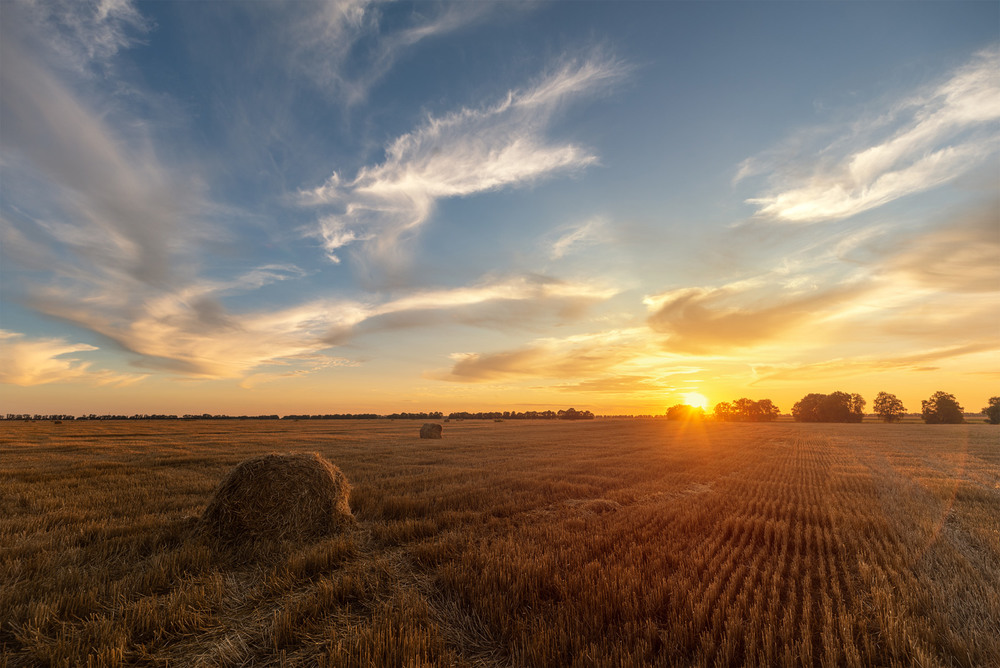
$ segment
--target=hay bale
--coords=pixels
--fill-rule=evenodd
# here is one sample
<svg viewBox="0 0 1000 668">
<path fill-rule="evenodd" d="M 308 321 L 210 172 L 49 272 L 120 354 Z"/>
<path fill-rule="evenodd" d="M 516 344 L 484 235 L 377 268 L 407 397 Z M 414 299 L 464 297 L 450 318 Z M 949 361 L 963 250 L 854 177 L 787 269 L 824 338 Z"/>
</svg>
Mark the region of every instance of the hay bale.
<svg viewBox="0 0 1000 668">
<path fill-rule="evenodd" d="M 349 506 L 350 485 L 343 473 L 327 460 L 314 454 L 270 454 L 247 459 L 235 467 L 218 486 L 213 498 L 200 519 L 200 524 L 205 532 L 225 545 L 233 545 L 290 541 L 299 542 L 318 539 L 338 532 L 353 524 L 354 519 Z"/>
<path fill-rule="evenodd" d="M 420 439 L 441 439 L 443 428 L 441 424 L 433 423 L 424 423 L 420 430 Z"/>
</svg>

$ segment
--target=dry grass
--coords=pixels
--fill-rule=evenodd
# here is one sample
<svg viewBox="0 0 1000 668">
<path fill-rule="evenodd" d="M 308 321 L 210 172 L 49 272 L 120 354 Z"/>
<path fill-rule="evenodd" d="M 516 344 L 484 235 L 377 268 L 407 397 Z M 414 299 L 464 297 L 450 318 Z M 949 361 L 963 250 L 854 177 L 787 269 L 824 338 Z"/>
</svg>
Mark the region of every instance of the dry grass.
<svg viewBox="0 0 1000 668">
<path fill-rule="evenodd" d="M 391 422 L 12 423 L 0 425 L 0 666 L 69 665 L 588 666 L 1000 666 L 1000 431 L 987 425 L 678 424 L 661 421 L 598 421 L 588 422 L 453 422 L 444 441 L 422 441 L 411 423 Z M 337 464 L 353 484 L 350 501 L 358 526 L 264 560 L 245 561 L 198 538 L 196 524 L 218 483 L 238 461 L 275 450 L 318 453 Z"/>
</svg>

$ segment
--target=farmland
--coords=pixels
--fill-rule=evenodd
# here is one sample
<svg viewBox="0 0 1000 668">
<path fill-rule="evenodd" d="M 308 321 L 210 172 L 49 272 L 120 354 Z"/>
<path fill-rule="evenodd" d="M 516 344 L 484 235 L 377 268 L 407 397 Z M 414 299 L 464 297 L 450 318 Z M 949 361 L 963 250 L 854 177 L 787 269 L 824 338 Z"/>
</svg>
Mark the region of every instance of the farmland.
<svg viewBox="0 0 1000 668">
<path fill-rule="evenodd" d="M 412 421 L 213 421 L 11 423 L 0 427 L 0 666 L 69 665 L 584 666 L 1000 666 L 1000 430 L 989 425 L 773 424 L 685 423 L 650 420 L 451 422 L 440 441 L 420 440 Z M 241 459 L 268 452 L 318 452 L 341 468 L 353 485 L 350 501 L 358 526 L 344 534 L 257 557 L 219 552 L 197 534 L 195 523 L 222 477 Z"/>
</svg>

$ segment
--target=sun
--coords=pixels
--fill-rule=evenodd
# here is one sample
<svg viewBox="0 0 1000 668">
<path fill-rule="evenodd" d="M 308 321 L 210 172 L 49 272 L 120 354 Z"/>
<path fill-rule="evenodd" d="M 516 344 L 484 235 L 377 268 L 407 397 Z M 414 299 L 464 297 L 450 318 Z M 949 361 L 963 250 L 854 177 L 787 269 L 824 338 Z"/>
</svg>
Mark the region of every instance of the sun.
<svg viewBox="0 0 1000 668">
<path fill-rule="evenodd" d="M 696 408 L 700 408 L 707 411 L 709 402 L 706 396 L 696 392 L 689 392 L 682 395 L 683 402 L 687 405 Z"/>
</svg>

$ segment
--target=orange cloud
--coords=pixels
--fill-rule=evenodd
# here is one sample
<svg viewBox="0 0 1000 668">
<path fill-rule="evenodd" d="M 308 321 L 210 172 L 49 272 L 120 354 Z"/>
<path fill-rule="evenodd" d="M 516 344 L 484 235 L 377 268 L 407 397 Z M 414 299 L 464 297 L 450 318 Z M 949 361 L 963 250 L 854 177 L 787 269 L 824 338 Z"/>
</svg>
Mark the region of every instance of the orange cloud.
<svg viewBox="0 0 1000 668">
<path fill-rule="evenodd" d="M 867 357 L 848 359 L 838 359 L 815 363 L 781 367 L 777 366 L 756 366 L 758 377 L 755 383 L 774 380 L 783 381 L 816 381 L 829 378 L 854 377 L 865 374 L 889 371 L 937 371 L 940 363 L 960 357 L 1000 350 L 1000 343 L 979 343 L 975 344 L 952 346 L 906 355 L 882 358 Z M 991 372 L 999 376 L 1000 372 Z"/>
<path fill-rule="evenodd" d="M 605 375 L 609 370 L 634 358 L 637 354 L 630 339 L 634 332 L 621 331 L 557 339 L 544 339 L 516 350 L 488 354 L 472 353 L 459 353 L 452 356 L 456 361 L 449 372 L 427 375 L 436 379 L 456 382 L 471 383 L 532 378 L 554 378 L 565 379 Z"/>
<path fill-rule="evenodd" d="M 801 326 L 815 324 L 837 313 L 843 307 L 869 288 L 856 285 L 842 285 L 833 288 L 792 298 L 766 297 L 771 303 L 763 302 L 761 298 L 749 306 L 736 306 L 725 303 L 732 298 L 739 298 L 743 291 L 725 287 L 713 289 L 691 288 L 674 291 L 658 297 L 655 301 L 659 306 L 647 321 L 651 329 L 667 335 L 665 346 L 672 351 L 694 354 L 724 354 L 733 348 L 745 348 L 789 337 Z"/>
<path fill-rule="evenodd" d="M 92 363 L 71 355 L 76 353 L 96 351 L 98 347 L 81 343 L 73 344 L 59 338 L 47 338 L 29 339 L 18 333 L 0 330 L 0 383 L 24 386 L 30 386 L 61 382 L 81 382 L 93 385 L 127 385 L 143 379 L 147 375 L 133 374 L 120 374 L 107 370 L 92 370 Z"/>
</svg>

